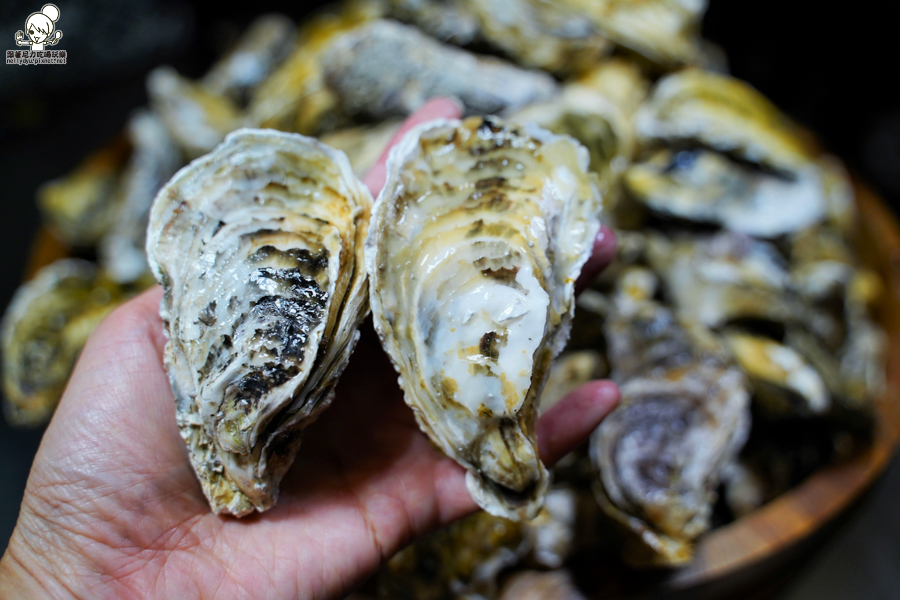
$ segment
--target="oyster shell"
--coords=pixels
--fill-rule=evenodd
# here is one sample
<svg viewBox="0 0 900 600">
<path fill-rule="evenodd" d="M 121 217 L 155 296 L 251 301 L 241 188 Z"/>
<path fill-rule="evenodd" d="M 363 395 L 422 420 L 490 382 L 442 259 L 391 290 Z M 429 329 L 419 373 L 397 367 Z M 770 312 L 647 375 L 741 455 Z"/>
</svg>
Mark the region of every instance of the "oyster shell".
<svg viewBox="0 0 900 600">
<path fill-rule="evenodd" d="M 464 0 L 463 5 L 479 20 L 481 37 L 522 65 L 559 73 L 578 72 L 590 66 L 611 50 L 613 45 L 604 37 L 591 17 L 578 2 L 548 2 L 544 0 Z"/>
<path fill-rule="evenodd" d="M 4 410 L 8 422 L 14 425 L 37 426 L 49 420 L 63 392 L 72 369 L 87 339 L 104 317 L 129 296 L 125 291 L 105 277 L 93 263 L 78 259 L 63 259 L 45 267 L 17 290 L 5 312 L 0 330 L 2 335 Z"/>
<path fill-rule="evenodd" d="M 681 319 L 652 299 L 655 289 L 653 276 L 645 269 L 633 268 L 623 274 L 606 327 L 610 364 L 622 395 L 621 403 L 593 433 L 590 444 L 591 460 L 600 473 L 595 490 L 603 510 L 627 531 L 626 559 L 635 564 L 678 565 L 691 559 L 691 541 L 709 528 L 717 486 L 725 466 L 733 463 L 749 432 L 749 398 L 743 373 L 732 364 L 726 352 L 704 327 Z"/>
<path fill-rule="evenodd" d="M 663 78 L 658 82 L 649 100 L 639 110 L 636 116 L 636 126 L 639 135 L 647 141 L 660 140 L 668 142 L 684 141 L 697 142 L 715 150 L 788 174 L 795 174 L 812 162 L 813 153 L 799 137 L 796 127 L 769 101 L 747 83 L 728 76 L 694 69 L 688 69 Z"/>
<path fill-rule="evenodd" d="M 474 41 L 479 37 L 480 27 L 479 21 L 466 4 L 458 0 L 387 0 L 388 11 L 391 16 L 405 22 L 411 22 L 428 34 L 444 42 L 451 43 L 455 45 L 464 46 Z"/>
<path fill-rule="evenodd" d="M 828 388 L 817 371 L 795 350 L 768 338 L 739 332 L 730 332 L 725 335 L 725 339 L 738 362 L 748 375 L 757 401 L 769 415 L 795 414 L 805 416 L 824 413 L 832 405 Z"/>
<path fill-rule="evenodd" d="M 296 37 L 296 24 L 288 17 L 281 14 L 267 14 L 259 17 L 252 22 L 228 54 L 217 61 L 202 79 L 202 84 L 215 95 L 227 96 L 239 105 L 245 104 L 252 90 L 263 81 L 291 51 Z"/>
<path fill-rule="evenodd" d="M 362 240 L 366 234 L 371 198 L 364 186 L 354 177 L 345 156 L 312 139 L 276 131 L 242 129 L 233 133 L 212 153 L 187 165 L 159 192 L 151 212 L 147 243 L 149 263 L 165 292 L 160 311 L 168 338 L 165 359 L 176 401 L 178 423 L 189 450 L 191 461 L 213 510 L 239 516 L 273 506 L 280 481 L 292 462 L 303 430 L 331 401 L 335 384 L 358 337 L 357 328 L 367 309 Z"/>
<path fill-rule="evenodd" d="M 402 116 L 412 113 L 429 99 L 438 96 L 453 96 L 462 101 L 468 114 L 492 114 L 515 109 L 530 103 L 548 99 L 558 91 L 552 78 L 544 73 L 523 70 L 499 59 L 479 56 L 438 42 L 410 26 L 387 20 L 378 20 L 366 24 L 338 38 L 323 56 L 322 63 L 328 87 L 338 96 L 342 110 L 349 115 L 362 115 L 378 120 L 393 116 Z"/>
<path fill-rule="evenodd" d="M 574 305 L 574 283 L 589 255 L 599 224 L 600 197 L 587 172 L 588 152 L 571 138 L 553 135 L 536 127 L 506 124 L 491 118 L 471 118 L 464 121 L 437 121 L 418 127 L 393 149 L 388 164 L 388 179 L 375 207 L 366 254 L 375 327 L 399 374 L 407 403 L 412 407 L 421 428 L 448 455 L 468 469 L 467 484 L 475 502 L 493 514 L 510 518 L 531 517 L 538 511 L 547 485 L 547 473 L 537 454 L 534 428 L 539 394 L 553 358 L 561 351 L 569 332 Z"/>
<path fill-rule="evenodd" d="M 333 43 L 344 34 L 380 16 L 382 11 L 376 4 L 364 2 L 349 2 L 338 11 L 323 13 L 302 26 L 295 46 L 289 55 L 271 75 L 254 90 L 247 111 L 247 121 L 257 126 L 309 134 L 319 133 L 333 129 L 344 124 L 344 119 L 340 114 L 335 93 L 327 87 L 321 62 L 323 56 Z"/>
<path fill-rule="evenodd" d="M 43 184 L 37 191 L 37 203 L 44 219 L 59 238 L 72 246 L 91 246 L 102 238 L 112 227 L 119 204 L 119 198 L 116 193 L 119 177 L 126 164 L 131 151 L 126 139 L 119 137 L 86 158 L 74 170 L 63 177 Z"/>
<path fill-rule="evenodd" d="M 127 126 L 127 136 L 133 149 L 131 156 L 119 182 L 118 193 L 120 199 L 114 225 L 99 243 L 98 251 L 101 263 L 109 277 L 120 283 L 133 283 L 149 272 L 145 251 L 145 240 L 148 216 L 156 193 L 182 164 L 181 157 L 160 119 L 148 111 L 141 111 L 130 119 Z"/>
<path fill-rule="evenodd" d="M 700 22 L 707 8 L 707 0 L 565 0 L 562 4 L 579 8 L 590 17 L 604 35 L 618 44 L 633 51 L 658 64 L 667 67 L 704 61 L 704 49 L 701 45 L 699 36 Z"/>
<path fill-rule="evenodd" d="M 559 568 L 571 553 L 574 545 L 577 508 L 577 497 L 571 489 L 559 488 L 547 492 L 546 504 L 535 519 L 529 522 L 513 521 L 479 512 L 417 541 L 399 552 L 385 564 L 378 576 L 380 596 L 396 599 L 426 600 L 432 598 L 497 598 L 498 582 L 502 571 L 526 562 L 549 568 Z"/>
<path fill-rule="evenodd" d="M 697 222 L 718 224 L 728 229 L 766 238 L 773 238 L 808 227 L 825 219 L 828 208 L 821 172 L 813 162 L 799 169 L 793 179 L 747 168 L 719 153 L 701 149 L 680 151 L 660 150 L 648 159 L 629 168 L 624 177 L 625 187 L 629 194 L 657 213 Z"/>
<path fill-rule="evenodd" d="M 717 328 L 733 321 L 748 319 L 770 321 L 783 324 L 795 316 L 798 311 L 790 293 L 787 265 L 773 245 L 737 233 L 724 231 L 712 236 L 682 237 L 671 240 L 659 235 L 649 236 L 647 256 L 653 269 L 662 276 L 668 293 L 681 314 L 708 327 Z"/>
<path fill-rule="evenodd" d="M 188 158 L 198 157 L 208 152 L 223 140 L 226 135 L 241 125 L 242 117 L 237 106 L 228 98 L 215 94 L 199 84 L 183 77 L 170 67 L 159 67 L 148 75 L 146 84 L 151 107 L 159 115 L 166 127 L 170 136 L 179 146 Z"/>
</svg>

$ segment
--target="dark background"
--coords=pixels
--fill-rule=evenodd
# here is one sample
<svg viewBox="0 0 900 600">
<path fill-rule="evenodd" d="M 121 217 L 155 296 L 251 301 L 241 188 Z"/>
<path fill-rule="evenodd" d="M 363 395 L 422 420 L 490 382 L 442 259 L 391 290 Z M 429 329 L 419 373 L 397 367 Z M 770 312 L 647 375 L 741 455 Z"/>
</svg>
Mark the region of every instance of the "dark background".
<svg viewBox="0 0 900 600">
<path fill-rule="evenodd" d="M 200 76 L 226 44 L 262 9 L 257 3 L 189 2 L 169 0 L 98 1 L 57 0 L 62 15 L 57 25 L 65 34 L 57 49 L 68 50 L 68 65 L 0 66 L 0 307 L 5 307 L 21 278 L 39 220 L 33 201 L 38 184 L 68 172 L 86 155 L 121 130 L 130 111 L 145 104 L 144 77 L 153 66 L 170 63 L 186 76 Z M 704 23 L 704 35 L 725 49 L 733 74 L 752 83 L 799 122 L 816 132 L 827 149 L 843 158 L 852 171 L 875 188 L 896 212 L 900 202 L 900 98 L 896 94 L 900 5 L 869 0 L 837 4 L 833 11 L 825 3 L 713 0 Z M 775 596 L 787 600 L 814 598 L 900 598 L 900 461 L 895 460 L 884 478 L 823 539 L 818 539 Z M 0 418 L 0 552 L 5 547 L 13 529 L 30 465 L 43 431 L 11 430 Z M 14 34 L 44 1 L 3 0 L 0 10 L 0 50 L 15 49 Z M 298 20 L 322 2 L 278 2 L 266 4 L 265 10 L 285 12 Z"/>
</svg>

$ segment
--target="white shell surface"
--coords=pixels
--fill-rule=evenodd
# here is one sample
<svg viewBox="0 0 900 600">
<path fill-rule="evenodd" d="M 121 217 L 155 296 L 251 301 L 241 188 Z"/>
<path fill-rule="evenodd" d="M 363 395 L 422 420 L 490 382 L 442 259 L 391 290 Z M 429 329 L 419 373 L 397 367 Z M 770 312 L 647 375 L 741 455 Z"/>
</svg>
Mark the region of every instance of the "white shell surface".
<svg viewBox="0 0 900 600">
<path fill-rule="evenodd" d="M 160 307 L 168 340 L 165 359 L 176 400 L 178 421 L 195 469 L 214 511 L 239 515 L 273 506 L 281 478 L 288 469 L 299 445 L 301 430 L 329 404 L 334 386 L 358 336 L 356 329 L 368 306 L 362 255 L 371 200 L 368 190 L 353 176 L 346 156 L 310 138 L 275 131 L 242 129 L 229 135 L 221 146 L 183 169 L 159 192 L 151 212 L 147 243 L 150 266 L 166 292 Z"/>
<path fill-rule="evenodd" d="M 407 403 L 414 409 L 420 426 L 443 451 L 469 470 L 467 485 L 477 503 L 493 514 L 513 518 L 536 515 L 547 485 L 547 473 L 539 458 L 534 433 L 537 400 L 551 362 L 567 340 L 574 304 L 574 283 L 589 255 L 599 226 L 600 196 L 587 171 L 588 152 L 570 137 L 554 135 L 537 127 L 506 124 L 492 118 L 472 118 L 465 121 L 436 121 L 414 128 L 390 154 L 387 183 L 376 204 L 366 250 L 375 327 L 399 374 Z"/>
</svg>

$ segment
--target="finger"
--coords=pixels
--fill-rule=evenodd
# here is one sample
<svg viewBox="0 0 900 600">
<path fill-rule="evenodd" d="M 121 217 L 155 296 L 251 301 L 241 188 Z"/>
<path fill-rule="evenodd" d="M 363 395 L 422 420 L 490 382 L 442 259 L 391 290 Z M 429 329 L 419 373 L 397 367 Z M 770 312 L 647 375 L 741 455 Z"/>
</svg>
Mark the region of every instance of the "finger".
<svg viewBox="0 0 900 600">
<path fill-rule="evenodd" d="M 575 287 L 577 294 L 584 290 L 599 273 L 609 265 L 615 257 L 617 244 L 616 237 L 610 228 L 604 225 L 600 229 L 594 241 L 592 254 L 583 268 Z"/>
<path fill-rule="evenodd" d="M 618 404 L 620 396 L 617 386 L 611 382 L 603 380 L 586 383 L 570 393 L 539 419 L 537 426 L 537 437 L 540 457 L 547 466 L 551 466 L 564 456 L 582 444 L 600 423 Z"/>
<path fill-rule="evenodd" d="M 439 118 L 461 118 L 463 111 L 462 104 L 456 99 L 445 97 L 440 97 L 429 100 L 416 112 L 409 116 L 387 146 L 379 159 L 369 172 L 363 179 L 364 183 L 368 186 L 373 196 L 378 196 L 386 180 L 386 163 L 391 148 L 402 140 L 406 133 L 419 124 Z"/>
</svg>

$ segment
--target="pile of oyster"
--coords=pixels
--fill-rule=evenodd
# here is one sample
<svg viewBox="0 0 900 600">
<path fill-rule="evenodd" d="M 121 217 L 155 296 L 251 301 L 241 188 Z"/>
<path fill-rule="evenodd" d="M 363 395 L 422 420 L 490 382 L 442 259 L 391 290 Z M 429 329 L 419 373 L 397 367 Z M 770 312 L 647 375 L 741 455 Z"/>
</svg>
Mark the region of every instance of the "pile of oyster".
<svg viewBox="0 0 900 600">
<path fill-rule="evenodd" d="M 260 17 L 203 78 L 193 81 L 164 66 L 147 77 L 150 107 L 133 114 L 122 136 L 37 193 L 46 226 L 74 253 L 95 252 L 96 261 L 65 259 L 46 267 L 18 291 L 2 322 L 5 415 L 12 424 L 39 424 L 49 419 L 85 339 L 108 311 L 157 280 L 163 284 L 168 368 L 177 403 L 178 423 L 213 509 L 237 515 L 270 507 L 306 427 L 327 407 L 371 303 L 375 326 L 421 427 L 442 450 L 466 468 L 472 497 L 487 510 L 402 550 L 378 575 L 375 588 L 391 598 L 515 597 L 529 575 L 508 577 L 520 568 L 560 569 L 572 555 L 601 546 L 637 566 L 677 566 L 691 560 L 693 542 L 711 528 L 748 513 L 796 484 L 819 466 L 862 448 L 875 425 L 873 403 L 882 390 L 886 339 L 870 316 L 882 284 L 854 252 L 855 216 L 852 187 L 838 159 L 824 155 L 795 124 L 752 87 L 728 75 L 722 52 L 698 36 L 706 1 L 353 0 L 325 9 L 300 26 L 280 14 Z M 536 454 L 535 418 L 579 383 L 608 376 L 622 388 L 622 403 L 593 434 L 590 443 L 548 473 Z M 372 166 L 405 117 L 436 95 L 459 98 L 468 119 L 430 123 L 413 130 L 391 154 L 387 185 L 375 204 L 358 179 Z M 573 284 L 590 250 L 601 206 L 620 243 L 614 263 L 575 300 Z"/>
</svg>

